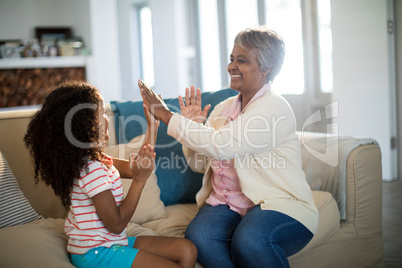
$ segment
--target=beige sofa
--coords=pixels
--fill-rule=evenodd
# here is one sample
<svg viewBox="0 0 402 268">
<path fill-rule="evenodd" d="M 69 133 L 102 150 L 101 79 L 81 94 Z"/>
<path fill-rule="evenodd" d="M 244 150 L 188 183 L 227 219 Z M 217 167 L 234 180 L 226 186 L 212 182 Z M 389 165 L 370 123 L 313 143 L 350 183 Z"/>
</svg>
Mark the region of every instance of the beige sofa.
<svg viewBox="0 0 402 268">
<path fill-rule="evenodd" d="M 314 198 L 320 214 L 318 232 L 310 243 L 300 252 L 289 258 L 292 267 L 383 267 L 382 210 L 381 155 L 379 146 L 370 139 L 331 136 L 321 133 L 299 133 L 302 151 L 303 167 L 313 191 Z M 0 112 L 0 149 L 16 179 L 21 190 L 37 214 L 44 218 L 26 223 L 0 229 L 0 267 L 72 267 L 66 249 L 67 238 L 63 230 L 64 219 L 66 212 L 61 203 L 50 188 L 41 183 L 35 187 L 31 163 L 28 153 L 23 144 L 22 139 L 31 116 L 36 109 Z M 155 172 L 149 180 L 140 201 L 139 207 L 127 229 L 128 235 L 158 235 L 183 236 L 187 225 L 197 212 L 196 204 L 174 204 L 165 206 L 159 198 L 160 193 Z M 128 153 L 137 150 L 141 137 L 134 138 L 128 145 L 118 145 L 113 120 L 110 129 L 111 140 L 107 152 L 115 156 L 126 157 Z M 130 184 L 129 180 L 124 180 L 125 187 Z M 7 217 L 1 212 L 0 217 Z M 339 219 L 341 214 L 346 219 Z"/>
</svg>

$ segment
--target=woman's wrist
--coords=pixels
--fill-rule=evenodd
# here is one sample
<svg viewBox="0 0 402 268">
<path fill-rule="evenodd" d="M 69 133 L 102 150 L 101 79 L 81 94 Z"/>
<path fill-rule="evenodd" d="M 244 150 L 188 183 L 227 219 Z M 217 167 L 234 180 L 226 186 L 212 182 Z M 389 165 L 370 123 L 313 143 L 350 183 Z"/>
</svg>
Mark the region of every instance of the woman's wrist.
<svg viewBox="0 0 402 268">
<path fill-rule="evenodd" d="M 163 122 L 167 125 L 168 125 L 170 120 L 174 113 L 169 110 L 165 110 L 161 116 L 160 120 Z"/>
</svg>

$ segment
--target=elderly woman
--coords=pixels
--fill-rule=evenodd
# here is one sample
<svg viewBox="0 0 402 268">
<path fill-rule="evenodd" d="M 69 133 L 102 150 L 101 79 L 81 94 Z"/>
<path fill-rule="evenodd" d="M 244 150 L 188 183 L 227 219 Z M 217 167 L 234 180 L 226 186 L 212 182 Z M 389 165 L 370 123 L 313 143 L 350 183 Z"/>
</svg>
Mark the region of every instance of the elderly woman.
<svg viewBox="0 0 402 268">
<path fill-rule="evenodd" d="M 318 212 L 303 170 L 293 111 L 285 99 L 271 91 L 271 84 L 281 68 L 285 52 L 284 44 L 280 36 L 264 27 L 258 27 L 240 32 L 235 39 L 227 70 L 230 76 L 230 87 L 241 93 L 224 101 L 215 107 L 206 123 L 203 124 L 210 106 L 201 109 L 201 91 L 192 87 L 186 90 L 185 102 L 179 97 L 182 115 L 169 111 L 163 101 L 151 90 L 139 82 L 143 99 L 148 103 L 153 115 L 168 125 L 168 134 L 178 140 L 183 146 L 184 154 L 192 169 L 199 172 L 204 172 L 203 185 L 196 197 L 199 211 L 186 230 L 186 237 L 195 243 L 199 251 L 198 262 L 207 267 L 289 267 L 287 257 L 296 253 L 308 244 L 318 227 Z"/>
</svg>

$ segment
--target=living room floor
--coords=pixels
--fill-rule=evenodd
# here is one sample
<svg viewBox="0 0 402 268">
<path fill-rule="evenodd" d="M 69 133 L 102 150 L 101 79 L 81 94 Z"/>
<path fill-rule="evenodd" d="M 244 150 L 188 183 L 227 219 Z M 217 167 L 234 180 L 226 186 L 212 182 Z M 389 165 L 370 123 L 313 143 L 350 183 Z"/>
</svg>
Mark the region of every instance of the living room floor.
<svg viewBox="0 0 402 268">
<path fill-rule="evenodd" d="M 400 179 L 395 181 L 389 182 L 383 182 L 383 230 L 384 246 L 385 268 L 402 268 L 402 180 Z"/>
</svg>

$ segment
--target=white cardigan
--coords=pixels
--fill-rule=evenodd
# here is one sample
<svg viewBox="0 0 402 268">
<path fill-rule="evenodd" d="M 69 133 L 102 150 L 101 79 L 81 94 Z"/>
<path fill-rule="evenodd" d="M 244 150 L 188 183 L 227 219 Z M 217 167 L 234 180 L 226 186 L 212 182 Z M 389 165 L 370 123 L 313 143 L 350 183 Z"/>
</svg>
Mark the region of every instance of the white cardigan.
<svg viewBox="0 0 402 268">
<path fill-rule="evenodd" d="M 303 224 L 314 234 L 318 227 L 318 211 L 314 203 L 311 190 L 306 180 L 301 161 L 300 147 L 297 135 L 295 118 L 291 107 L 283 97 L 268 90 L 263 96 L 253 102 L 234 120 L 229 123 L 227 117 L 219 116 L 220 112 L 234 102 L 237 96 L 229 98 L 217 105 L 210 115 L 205 125 L 194 122 L 176 113 L 172 116 L 168 125 L 168 134 L 179 141 L 183 146 L 183 152 L 189 164 L 193 171 L 204 173 L 203 185 L 196 197 L 198 207 L 202 207 L 212 190 L 211 179 L 212 175 L 211 158 L 224 159 L 233 159 L 243 193 L 263 210 L 274 210 L 289 215 Z"/>
</svg>

